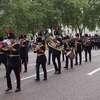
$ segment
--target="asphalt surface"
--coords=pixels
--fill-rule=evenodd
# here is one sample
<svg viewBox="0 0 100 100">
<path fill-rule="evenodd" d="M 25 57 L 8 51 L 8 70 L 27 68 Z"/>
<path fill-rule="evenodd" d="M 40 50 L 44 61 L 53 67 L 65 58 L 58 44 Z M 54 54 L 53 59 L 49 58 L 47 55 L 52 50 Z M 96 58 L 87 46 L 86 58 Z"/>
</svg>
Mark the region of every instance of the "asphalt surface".
<svg viewBox="0 0 100 100">
<path fill-rule="evenodd" d="M 62 62 L 62 74 L 58 75 L 55 75 L 54 72 L 53 66 L 52 64 L 48 66 L 47 65 L 48 75 L 48 79 L 47 81 L 43 81 L 43 75 L 41 72 L 41 81 L 39 82 L 35 82 L 35 66 L 36 54 L 34 54 L 31 52 L 29 53 L 29 57 L 28 72 L 26 73 L 21 72 L 21 79 L 22 91 L 18 93 L 14 93 L 15 88 L 16 86 L 15 81 L 15 77 L 13 73 L 11 74 L 13 86 L 13 90 L 10 93 L 6 94 L 5 95 L 6 83 L 6 79 L 4 78 L 5 74 L 5 69 L 3 65 L 0 66 L 0 100 L 100 100 L 100 50 L 96 50 L 98 51 L 92 51 L 92 60 L 91 64 L 90 62 L 85 63 L 84 60 L 84 54 L 83 57 L 83 61 L 81 66 L 74 66 L 74 69 L 65 70 L 63 67 L 64 67 L 64 62 Z M 42 73 L 42 68 L 41 71 Z M 23 70 L 24 72 L 24 69 Z"/>
</svg>

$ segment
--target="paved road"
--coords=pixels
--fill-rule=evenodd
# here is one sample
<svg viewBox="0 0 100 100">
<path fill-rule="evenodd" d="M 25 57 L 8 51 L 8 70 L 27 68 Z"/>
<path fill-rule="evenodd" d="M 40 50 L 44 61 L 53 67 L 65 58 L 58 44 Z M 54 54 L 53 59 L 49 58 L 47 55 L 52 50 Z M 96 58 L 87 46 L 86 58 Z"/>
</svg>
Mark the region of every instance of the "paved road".
<svg viewBox="0 0 100 100">
<path fill-rule="evenodd" d="M 1 66 L 0 75 L 0 100 L 100 100 L 100 52 L 99 50 L 97 51 L 93 51 L 92 54 L 93 54 L 93 58 L 91 63 L 88 62 L 88 63 L 83 62 L 81 66 L 74 66 L 74 67 L 73 71 L 72 69 L 68 70 L 69 71 L 63 69 L 64 65 L 64 61 L 62 64 L 62 74 L 60 75 L 56 75 L 54 74 L 53 65 L 47 66 L 48 72 L 48 81 L 44 81 L 42 80 L 43 78 L 41 74 L 41 81 L 37 83 L 37 82 L 34 81 L 35 75 L 35 63 L 36 55 L 30 52 L 29 54 L 30 58 L 28 68 L 28 73 L 21 74 L 22 80 L 22 91 L 18 93 L 15 93 L 13 92 L 15 88 L 13 88 L 13 90 L 11 93 L 7 94 L 6 95 L 4 91 L 6 87 L 6 80 L 4 79 L 5 71 L 3 65 Z M 15 87 L 15 81 L 14 83 L 15 78 L 12 72 L 12 75 L 13 87 Z M 84 61 L 84 56 L 83 59 Z"/>
</svg>

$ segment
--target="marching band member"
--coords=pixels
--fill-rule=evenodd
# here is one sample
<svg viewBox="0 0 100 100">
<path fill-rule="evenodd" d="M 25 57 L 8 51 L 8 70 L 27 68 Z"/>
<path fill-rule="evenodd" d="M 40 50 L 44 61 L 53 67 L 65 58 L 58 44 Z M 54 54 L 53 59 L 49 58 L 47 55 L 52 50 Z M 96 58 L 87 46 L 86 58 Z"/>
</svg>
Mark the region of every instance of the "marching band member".
<svg viewBox="0 0 100 100">
<path fill-rule="evenodd" d="M 36 79 L 34 80 L 39 81 L 40 81 L 40 74 L 39 69 L 40 71 L 40 65 L 42 65 L 42 67 L 44 74 L 44 80 L 47 80 L 47 76 L 46 63 L 47 61 L 45 53 L 45 48 L 46 50 L 45 46 L 45 42 L 46 41 L 42 40 L 42 35 L 41 32 L 38 36 L 36 41 L 37 41 L 36 46 L 35 50 L 36 48 L 35 53 L 37 53 L 36 66 Z"/>
<path fill-rule="evenodd" d="M 87 54 L 89 54 L 89 60 L 91 63 L 91 56 L 92 44 L 91 38 L 87 35 L 89 34 L 85 34 L 84 41 L 84 45 L 85 57 L 85 62 L 87 62 Z"/>
<path fill-rule="evenodd" d="M 26 40 L 26 35 L 21 35 L 20 40 L 20 51 L 21 63 L 24 64 L 24 72 L 27 72 L 27 68 L 28 60 L 28 43 L 29 43 L 27 39 Z"/>
<path fill-rule="evenodd" d="M 79 63 L 81 66 L 82 60 L 82 41 L 79 35 L 79 34 L 74 35 L 76 36 L 75 43 L 75 56 L 76 54 L 75 59 L 75 65 L 78 65 L 78 54 L 79 56 Z"/>
<path fill-rule="evenodd" d="M 69 36 L 65 36 L 67 37 L 64 37 L 64 48 L 66 59 L 65 67 L 64 68 L 68 69 L 69 61 L 70 59 L 70 66 L 72 70 L 73 66 L 74 53 L 73 49 Z"/>
<path fill-rule="evenodd" d="M 55 35 L 55 39 L 54 40 L 55 40 L 55 43 L 57 42 L 56 47 L 52 49 L 52 61 L 55 69 L 55 74 L 61 74 L 61 60 L 60 61 L 61 51 L 57 50 L 56 48 L 62 45 L 62 41 L 58 34 Z M 56 62 L 55 60 L 57 59 L 58 64 Z M 58 66 L 57 66 L 58 65 Z"/>
<path fill-rule="evenodd" d="M 11 90 L 12 90 L 11 78 L 10 75 L 12 71 L 13 70 L 15 74 L 16 78 L 17 86 L 15 92 L 17 92 L 21 91 L 21 87 L 20 74 L 21 63 L 20 54 L 20 47 L 18 43 L 15 43 L 15 42 L 12 38 L 11 41 L 12 44 L 6 48 L 3 49 L 8 52 L 8 58 L 7 71 L 6 75 L 7 81 L 7 89 L 4 91 L 9 92 Z"/>
</svg>

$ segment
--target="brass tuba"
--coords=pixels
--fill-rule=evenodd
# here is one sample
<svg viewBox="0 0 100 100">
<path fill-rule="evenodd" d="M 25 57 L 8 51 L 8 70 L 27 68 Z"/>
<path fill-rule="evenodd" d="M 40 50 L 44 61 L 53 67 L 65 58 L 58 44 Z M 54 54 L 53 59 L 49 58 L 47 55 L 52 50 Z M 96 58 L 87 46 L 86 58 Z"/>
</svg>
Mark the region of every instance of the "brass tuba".
<svg viewBox="0 0 100 100">
<path fill-rule="evenodd" d="M 61 43 L 60 42 L 52 36 L 50 36 L 47 38 L 47 42 L 48 46 L 49 46 L 54 49 L 60 51 L 62 51 L 64 48 L 64 46 L 59 44 Z"/>
</svg>

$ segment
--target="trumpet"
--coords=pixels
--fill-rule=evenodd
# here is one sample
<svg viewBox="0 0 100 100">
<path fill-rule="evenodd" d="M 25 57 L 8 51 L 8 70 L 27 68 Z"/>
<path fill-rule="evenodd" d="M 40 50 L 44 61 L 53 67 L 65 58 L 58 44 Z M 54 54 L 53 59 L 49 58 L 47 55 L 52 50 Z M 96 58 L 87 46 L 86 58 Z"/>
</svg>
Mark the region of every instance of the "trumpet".
<svg viewBox="0 0 100 100">
<path fill-rule="evenodd" d="M 38 50 L 41 50 L 41 47 L 44 46 L 42 43 L 37 43 L 39 44 L 33 43 L 33 48 L 32 49 L 34 53 L 37 53 Z"/>
<path fill-rule="evenodd" d="M 13 42 L 11 41 L 7 41 L 3 43 L 3 45 L 2 50 L 5 51 L 10 51 L 11 54 L 13 50 L 14 52 L 15 50 L 14 46 L 19 43 L 17 42 L 19 41 L 14 40 Z"/>
</svg>

